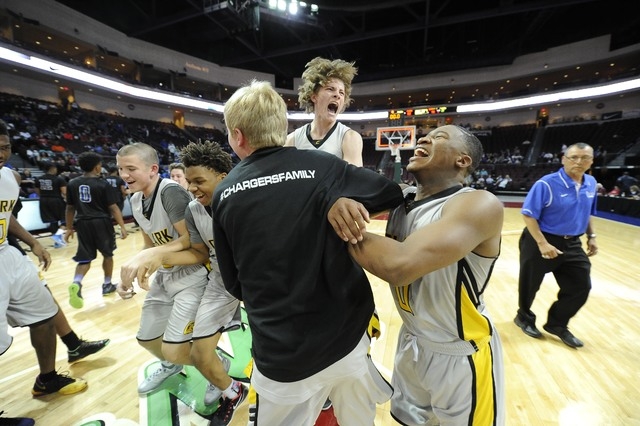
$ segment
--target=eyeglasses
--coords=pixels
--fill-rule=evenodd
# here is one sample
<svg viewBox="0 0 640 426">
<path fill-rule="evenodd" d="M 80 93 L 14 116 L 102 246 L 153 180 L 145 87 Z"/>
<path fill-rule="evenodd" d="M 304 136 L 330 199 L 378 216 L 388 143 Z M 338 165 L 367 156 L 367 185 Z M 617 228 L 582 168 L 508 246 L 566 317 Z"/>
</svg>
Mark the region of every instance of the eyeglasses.
<svg viewBox="0 0 640 426">
<path fill-rule="evenodd" d="M 575 163 L 577 163 L 581 161 L 586 161 L 584 162 L 591 161 L 593 158 L 593 156 L 566 156 L 564 157 Z"/>
</svg>

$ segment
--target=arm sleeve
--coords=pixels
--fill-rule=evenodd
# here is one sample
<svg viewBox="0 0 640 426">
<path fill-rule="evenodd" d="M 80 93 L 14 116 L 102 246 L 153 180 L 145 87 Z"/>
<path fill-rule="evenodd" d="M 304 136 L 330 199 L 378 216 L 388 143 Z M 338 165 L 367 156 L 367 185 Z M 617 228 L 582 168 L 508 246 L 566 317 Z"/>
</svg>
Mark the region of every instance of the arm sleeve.
<svg viewBox="0 0 640 426">
<path fill-rule="evenodd" d="M 549 198 L 547 194 L 551 194 L 547 183 L 539 179 L 533 186 L 526 196 L 522 206 L 521 213 L 538 220 L 541 216 L 543 208 L 548 204 L 545 200 Z"/>
<path fill-rule="evenodd" d="M 195 220 L 191 208 L 187 206 L 184 217 L 189 236 L 191 244 L 196 243 L 205 244 L 205 242 L 202 238 L 195 224 Z"/>
<path fill-rule="evenodd" d="M 178 185 L 168 185 L 161 191 L 162 203 L 170 219 L 171 223 L 177 223 L 184 219 L 186 207 L 191 200 L 186 190 Z"/>
<path fill-rule="evenodd" d="M 378 212 L 394 208 L 403 203 L 403 198 L 402 191 L 399 184 L 371 170 L 365 168 L 359 167 L 344 162 L 344 167 L 339 166 L 338 177 L 328 192 L 327 203 L 325 207 L 326 213 L 339 197 L 343 197 L 350 198 L 363 204 L 368 211 L 373 212 Z"/>
</svg>

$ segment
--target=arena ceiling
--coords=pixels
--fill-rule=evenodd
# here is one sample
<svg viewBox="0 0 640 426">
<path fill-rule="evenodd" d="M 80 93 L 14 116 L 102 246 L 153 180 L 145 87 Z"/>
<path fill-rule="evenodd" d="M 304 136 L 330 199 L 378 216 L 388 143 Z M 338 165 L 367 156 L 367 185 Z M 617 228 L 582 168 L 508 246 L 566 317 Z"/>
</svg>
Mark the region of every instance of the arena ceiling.
<svg viewBox="0 0 640 426">
<path fill-rule="evenodd" d="M 316 56 L 354 60 L 360 69 L 359 82 L 488 66 L 509 64 L 518 56 L 601 35 L 612 34 L 612 48 L 640 42 L 640 20 L 632 0 L 566 0 L 538 1 L 498 0 L 406 0 L 384 1 L 310 0 L 319 6 L 317 14 L 310 14 L 307 8 L 300 8 L 296 16 L 267 8 L 268 1 L 246 0 L 113 0 L 107 1 L 57 0 L 61 3 L 131 36 L 221 65 L 276 74 L 279 83 L 286 83 L 299 76 L 308 60 Z"/>
<path fill-rule="evenodd" d="M 318 7 L 317 13 L 309 13 L 309 5 L 293 15 L 268 8 L 268 0 L 58 0 L 56 1 L 130 36 L 224 66 L 275 74 L 276 87 L 293 90 L 293 79 L 300 76 L 306 63 L 315 56 L 355 61 L 359 72 L 354 82 L 378 81 L 410 76 L 447 72 L 510 64 L 519 56 L 611 33 L 611 51 L 640 42 L 640 14 L 636 13 L 634 0 L 562 0 L 542 1 L 520 0 L 405 0 L 385 1 L 313 0 Z M 593 79 L 594 72 L 607 79 L 606 73 L 637 75 L 640 53 L 616 59 L 616 70 L 608 69 L 609 63 L 585 63 L 578 76 L 573 69 L 572 81 Z M 371 106 L 385 104 L 401 107 L 411 105 L 411 94 L 402 94 L 403 98 L 386 99 L 382 93 L 380 99 L 368 100 Z M 564 71 L 558 70 L 553 74 L 540 73 L 541 87 L 556 85 Z M 523 80 L 512 83 L 509 96 L 526 95 L 530 82 Z M 421 94 L 415 94 L 414 102 L 447 102 L 445 91 L 434 99 L 420 99 Z M 458 91 L 457 100 L 471 100 L 472 94 Z M 485 87 L 480 92 L 498 93 L 499 88 Z"/>
</svg>

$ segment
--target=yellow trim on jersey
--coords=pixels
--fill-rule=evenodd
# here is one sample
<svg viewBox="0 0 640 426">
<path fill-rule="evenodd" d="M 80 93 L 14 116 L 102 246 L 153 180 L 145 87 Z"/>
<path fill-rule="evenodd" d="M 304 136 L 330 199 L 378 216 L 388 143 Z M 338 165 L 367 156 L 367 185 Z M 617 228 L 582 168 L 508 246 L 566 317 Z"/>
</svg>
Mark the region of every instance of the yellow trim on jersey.
<svg viewBox="0 0 640 426">
<path fill-rule="evenodd" d="M 461 283 L 459 319 L 461 326 L 461 330 L 463 334 L 461 338 L 468 341 L 478 341 L 491 335 L 492 332 L 489 320 L 477 310 L 476 306 L 471 300 L 467 292 L 466 286 Z"/>
<path fill-rule="evenodd" d="M 491 425 L 495 424 L 496 414 L 495 410 L 496 404 L 496 391 L 493 373 L 493 356 L 491 344 L 486 344 L 471 356 L 475 377 L 473 395 L 475 408 L 472 415 L 473 420 L 472 425 Z"/>
</svg>

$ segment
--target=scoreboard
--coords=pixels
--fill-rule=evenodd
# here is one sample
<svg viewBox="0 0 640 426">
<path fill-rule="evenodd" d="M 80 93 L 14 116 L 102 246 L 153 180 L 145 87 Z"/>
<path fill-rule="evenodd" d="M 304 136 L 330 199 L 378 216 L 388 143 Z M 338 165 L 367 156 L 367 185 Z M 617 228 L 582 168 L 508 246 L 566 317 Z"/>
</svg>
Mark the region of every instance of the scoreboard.
<svg viewBox="0 0 640 426">
<path fill-rule="evenodd" d="M 406 109 L 397 109 L 388 111 L 388 119 L 390 124 L 399 125 L 405 124 L 405 120 L 426 118 L 430 116 L 456 112 L 456 106 L 438 106 L 434 107 L 422 107 Z"/>
</svg>

